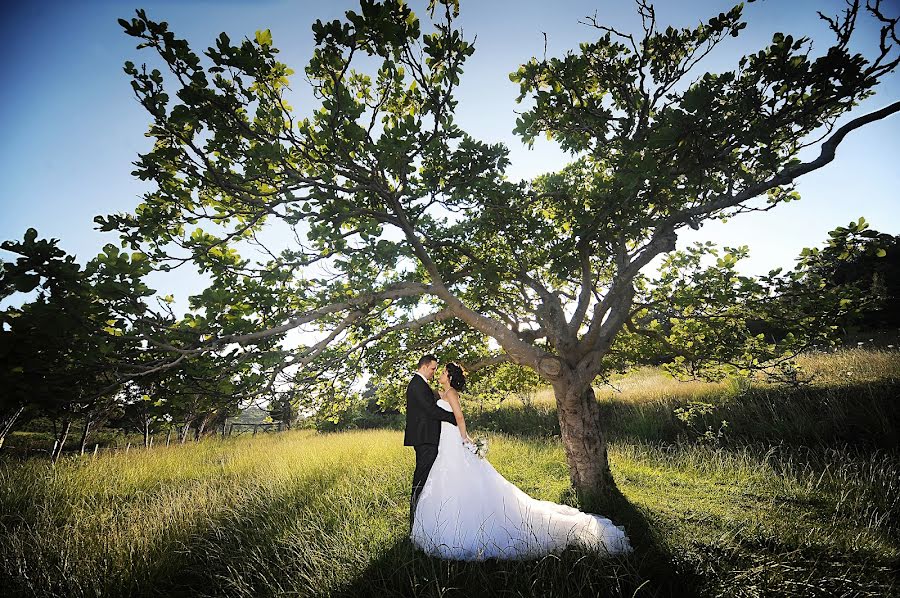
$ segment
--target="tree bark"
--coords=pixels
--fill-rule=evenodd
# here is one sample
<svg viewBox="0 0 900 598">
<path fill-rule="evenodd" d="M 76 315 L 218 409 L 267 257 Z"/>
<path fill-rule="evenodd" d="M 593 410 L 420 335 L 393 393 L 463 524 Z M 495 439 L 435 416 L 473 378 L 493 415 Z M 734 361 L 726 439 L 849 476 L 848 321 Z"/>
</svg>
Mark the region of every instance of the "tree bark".
<svg viewBox="0 0 900 598">
<path fill-rule="evenodd" d="M 62 429 L 56 441 L 51 457 L 51 461 L 55 464 L 61 454 L 71 426 L 71 420 L 65 419 Z"/>
<path fill-rule="evenodd" d="M 22 404 L 1 423 L 0 428 L 0 448 L 2 448 L 6 435 L 11 431 L 15 423 L 24 411 L 26 406 Z"/>
<path fill-rule="evenodd" d="M 206 425 L 209 420 L 209 416 L 207 415 L 202 418 L 199 426 L 195 430 L 195 435 L 194 440 L 197 441 L 201 438 L 205 430 Z"/>
<path fill-rule="evenodd" d="M 179 435 L 179 444 L 185 444 L 186 440 L 190 427 L 191 420 L 186 420 L 183 425 Z"/>
<path fill-rule="evenodd" d="M 91 415 L 86 415 L 85 418 L 84 425 L 80 441 L 80 455 L 84 455 L 87 440 L 92 422 L 93 421 Z"/>
<path fill-rule="evenodd" d="M 561 434 L 569 468 L 571 484 L 583 506 L 594 505 L 617 488 L 610 471 L 608 458 L 606 434 L 600 420 L 600 410 L 592 386 L 583 391 L 561 384 L 554 384 L 554 390 L 557 402 Z"/>
</svg>

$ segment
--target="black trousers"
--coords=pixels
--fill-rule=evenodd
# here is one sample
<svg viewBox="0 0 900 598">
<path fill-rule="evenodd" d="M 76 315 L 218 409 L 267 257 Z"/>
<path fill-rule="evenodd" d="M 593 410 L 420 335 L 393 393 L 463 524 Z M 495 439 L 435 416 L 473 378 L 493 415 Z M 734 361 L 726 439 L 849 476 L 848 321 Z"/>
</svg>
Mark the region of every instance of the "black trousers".
<svg viewBox="0 0 900 598">
<path fill-rule="evenodd" d="M 414 446 L 416 457 L 416 464 L 413 476 L 411 497 L 410 500 L 410 530 L 412 530 L 416 506 L 421 492 L 424 486 L 430 471 L 438 453 L 438 444 L 421 444 Z"/>
</svg>

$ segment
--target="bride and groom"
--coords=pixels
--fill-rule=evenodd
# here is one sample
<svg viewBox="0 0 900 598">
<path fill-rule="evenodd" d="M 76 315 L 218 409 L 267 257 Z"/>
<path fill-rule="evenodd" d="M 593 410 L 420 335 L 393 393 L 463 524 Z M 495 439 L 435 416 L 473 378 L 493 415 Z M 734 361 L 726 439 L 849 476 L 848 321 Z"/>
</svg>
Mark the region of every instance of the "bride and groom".
<svg viewBox="0 0 900 598">
<path fill-rule="evenodd" d="M 442 388 L 439 396 L 432 388 L 430 382 L 438 368 L 438 359 L 429 353 L 419 360 L 418 368 L 406 390 L 407 404 L 404 445 L 415 448 L 416 459 L 410 503 L 410 537 L 414 545 L 430 555 L 455 560 L 511 559 L 534 558 L 574 544 L 600 549 L 610 554 L 629 553 L 632 549 L 623 527 L 614 525 L 609 519 L 555 503 L 532 498 L 501 476 L 488 461 L 475 455 L 466 445 L 472 441 L 467 432 L 457 393 L 465 389 L 465 374 L 459 365 L 450 362 L 442 369 L 439 378 Z"/>
</svg>

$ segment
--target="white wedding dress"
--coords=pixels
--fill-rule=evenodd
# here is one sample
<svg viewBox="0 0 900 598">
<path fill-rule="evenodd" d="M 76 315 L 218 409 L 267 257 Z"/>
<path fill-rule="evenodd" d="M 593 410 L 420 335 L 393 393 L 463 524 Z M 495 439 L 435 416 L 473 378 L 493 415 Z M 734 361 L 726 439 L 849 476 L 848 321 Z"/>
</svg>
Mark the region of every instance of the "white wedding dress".
<svg viewBox="0 0 900 598">
<path fill-rule="evenodd" d="M 457 427 L 442 421 L 438 453 L 417 503 L 411 538 L 414 545 L 430 555 L 453 560 L 513 559 L 536 558 L 567 546 L 576 544 L 602 550 L 609 554 L 621 554 L 633 551 L 623 527 L 614 525 L 609 519 L 580 511 L 571 507 L 530 497 L 496 471 L 487 459 L 482 459 L 463 446 Z M 442 399 L 436 404 L 447 411 L 453 411 L 448 403 Z"/>
</svg>

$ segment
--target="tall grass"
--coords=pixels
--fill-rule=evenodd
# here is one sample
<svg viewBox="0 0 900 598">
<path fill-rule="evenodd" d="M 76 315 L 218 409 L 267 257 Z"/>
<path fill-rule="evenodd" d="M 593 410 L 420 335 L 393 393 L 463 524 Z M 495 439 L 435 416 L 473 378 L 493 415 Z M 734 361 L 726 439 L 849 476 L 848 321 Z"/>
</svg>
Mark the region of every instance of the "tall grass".
<svg viewBox="0 0 900 598">
<path fill-rule="evenodd" d="M 325 434 L 304 430 L 255 437 L 215 438 L 186 445 L 64 458 L 54 468 L 44 459 L 0 459 L 0 594 L 15 596 L 272 596 L 884 596 L 900 594 L 900 451 L 887 443 L 898 434 L 898 353 L 852 350 L 802 358 L 801 366 L 814 380 L 800 389 L 763 382 L 682 383 L 648 367 L 614 381 L 617 390 L 602 388 L 597 394 L 611 435 L 610 460 L 621 494 L 592 507 L 626 527 L 637 550 L 633 556 L 611 559 L 576 548 L 535 561 L 464 563 L 428 558 L 408 542 L 408 494 L 414 458 L 397 431 L 380 430 Z M 579 506 L 571 491 L 552 395 L 545 391 L 529 402 L 509 401 L 491 410 L 467 409 L 471 429 L 491 436 L 490 460 L 504 476 L 533 497 Z M 691 442 L 691 431 L 672 414 L 675 408 L 700 401 L 715 405 L 700 426 L 726 419 L 731 423 L 724 445 Z"/>
<path fill-rule="evenodd" d="M 633 557 L 612 559 L 574 549 L 533 562 L 460 563 L 429 558 L 415 551 L 407 540 L 408 492 L 414 457 L 397 431 L 371 431 L 318 435 L 306 430 L 272 436 L 205 441 L 197 444 L 92 457 L 69 457 L 52 467 L 39 460 L 0 462 L 0 586 L 5 594 L 34 596 L 209 595 L 385 596 L 772 595 L 886 595 L 897 590 L 896 567 L 900 555 L 897 481 L 900 477 L 900 456 L 883 453 L 866 454 L 850 449 L 817 452 L 780 448 L 766 452 L 749 447 L 738 451 L 697 445 L 614 443 L 611 447 L 612 468 L 625 499 L 604 505 L 603 512 L 628 529 L 638 550 Z M 493 434 L 489 459 L 508 479 L 536 498 L 573 504 L 561 445 L 553 439 L 524 439 Z"/>
</svg>

